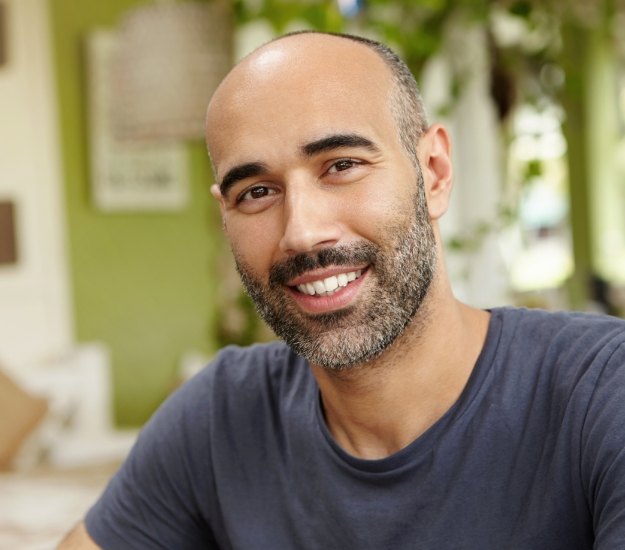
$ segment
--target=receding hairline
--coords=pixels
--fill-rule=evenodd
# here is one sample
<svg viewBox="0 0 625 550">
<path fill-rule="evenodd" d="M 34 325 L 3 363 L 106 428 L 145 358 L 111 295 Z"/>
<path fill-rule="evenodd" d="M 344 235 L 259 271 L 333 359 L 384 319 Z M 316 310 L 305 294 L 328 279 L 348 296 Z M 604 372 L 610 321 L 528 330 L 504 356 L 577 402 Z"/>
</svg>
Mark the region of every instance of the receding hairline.
<svg viewBox="0 0 625 550">
<path fill-rule="evenodd" d="M 376 48 L 379 47 L 386 49 L 390 52 L 394 53 L 391 48 L 381 43 L 371 39 L 357 35 L 343 33 L 315 30 L 297 30 L 274 37 L 263 44 L 250 53 L 250 55 L 274 43 L 288 39 L 299 37 L 310 36 L 333 38 L 359 44 L 371 51 L 377 53 Z"/>
<path fill-rule="evenodd" d="M 398 74 L 398 67 L 402 67 L 412 76 L 406 64 L 393 49 L 378 41 L 357 35 L 325 31 L 313 30 L 297 30 L 273 38 L 252 51 L 249 55 L 243 58 L 239 63 L 241 63 L 247 59 L 253 57 L 255 53 L 260 53 L 266 48 L 277 42 L 304 36 L 333 38 L 360 45 L 368 51 L 374 53 L 378 59 L 382 61 L 387 71 L 389 71 L 391 79 L 397 81 Z"/>
<path fill-rule="evenodd" d="M 418 164 L 416 150 L 419 139 L 427 129 L 427 116 L 419 90 L 414 76 L 407 65 L 393 49 L 379 41 L 356 35 L 314 30 L 300 30 L 278 36 L 261 45 L 240 60 L 222 82 L 223 85 L 232 73 L 238 70 L 245 70 L 245 66 L 249 63 L 253 63 L 254 58 L 268 49 L 275 43 L 300 37 L 321 37 L 341 39 L 352 44 L 359 44 L 375 55 L 383 64 L 388 75 L 391 87 L 389 100 L 391 112 L 396 123 L 399 136 L 402 145 L 414 163 Z M 211 99 L 207 115 L 208 115 L 217 92 Z"/>
<path fill-rule="evenodd" d="M 384 45 L 355 35 L 314 30 L 298 30 L 277 36 L 258 46 L 238 60 L 218 85 L 209 100 L 206 114 L 208 123 L 208 117 L 215 104 L 221 102 L 216 100 L 221 99 L 221 93 L 223 89 L 228 89 L 232 79 L 240 78 L 241 74 L 245 75 L 249 67 L 254 65 L 256 60 L 278 43 L 301 37 L 333 38 L 340 39 L 345 43 L 360 44 L 369 55 L 374 54 L 375 58 L 382 62 L 381 70 L 385 72 L 390 86 L 391 94 L 398 84 L 397 79 L 392 67 L 373 46 L 378 43 L 381 47 L 388 48 Z M 229 99 L 227 94 L 224 99 Z"/>
</svg>

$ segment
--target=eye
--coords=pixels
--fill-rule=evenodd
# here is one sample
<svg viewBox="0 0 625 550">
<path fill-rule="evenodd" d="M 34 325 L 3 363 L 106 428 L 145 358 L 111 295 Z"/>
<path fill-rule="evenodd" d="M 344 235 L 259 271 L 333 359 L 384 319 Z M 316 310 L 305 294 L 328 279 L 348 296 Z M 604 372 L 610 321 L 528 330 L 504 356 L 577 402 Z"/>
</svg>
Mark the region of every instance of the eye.
<svg viewBox="0 0 625 550">
<path fill-rule="evenodd" d="M 255 184 L 245 190 L 235 197 L 235 206 L 238 211 L 245 214 L 254 214 L 262 212 L 273 205 L 279 194 L 279 189 L 269 185 Z"/>
<path fill-rule="evenodd" d="M 237 199 L 237 203 L 240 203 L 244 201 L 256 200 L 264 198 L 271 195 L 276 192 L 268 187 L 258 185 L 260 186 L 255 186 L 249 189 L 240 195 Z"/>
<path fill-rule="evenodd" d="M 359 162 L 353 159 L 345 158 L 347 159 L 340 159 L 334 162 L 328 169 L 328 173 L 332 174 L 333 173 L 342 172 L 350 169 L 360 164 Z"/>
</svg>

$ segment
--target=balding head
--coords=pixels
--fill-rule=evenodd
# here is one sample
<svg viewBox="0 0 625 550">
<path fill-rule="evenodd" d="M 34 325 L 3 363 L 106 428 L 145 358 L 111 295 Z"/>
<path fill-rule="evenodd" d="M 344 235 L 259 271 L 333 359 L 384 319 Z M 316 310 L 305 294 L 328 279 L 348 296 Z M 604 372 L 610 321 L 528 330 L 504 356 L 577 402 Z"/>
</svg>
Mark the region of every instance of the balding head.
<svg viewBox="0 0 625 550">
<path fill-rule="evenodd" d="M 382 89 L 386 97 L 386 107 L 393 117 L 400 142 L 412 161 L 416 164 L 416 145 L 427 128 L 426 113 L 414 78 L 403 61 L 387 46 L 369 39 L 348 35 L 303 31 L 282 36 L 257 49 L 239 63 L 225 79 L 212 98 L 207 115 L 207 139 L 209 150 L 214 157 L 218 153 L 214 137 L 219 134 L 225 117 L 231 117 L 236 110 L 248 108 L 250 97 L 245 98 L 245 91 L 253 88 L 258 92 L 262 90 L 269 94 L 287 91 L 290 82 L 295 81 L 297 85 L 292 88 L 293 99 L 299 101 L 302 110 L 307 108 L 308 97 L 306 93 L 312 87 L 339 86 L 343 95 L 371 93 L 371 101 Z"/>
</svg>

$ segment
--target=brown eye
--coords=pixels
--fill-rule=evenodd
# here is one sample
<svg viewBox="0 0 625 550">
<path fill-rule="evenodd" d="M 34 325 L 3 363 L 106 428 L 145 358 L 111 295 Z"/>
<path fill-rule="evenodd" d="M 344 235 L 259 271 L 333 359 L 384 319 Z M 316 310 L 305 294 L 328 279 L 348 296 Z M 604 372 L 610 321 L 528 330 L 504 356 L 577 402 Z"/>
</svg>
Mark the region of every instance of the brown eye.
<svg viewBox="0 0 625 550">
<path fill-rule="evenodd" d="M 340 160 L 336 162 L 333 166 L 333 168 L 337 171 L 343 171 L 348 169 L 354 166 L 355 162 L 351 160 L 347 159 L 343 159 L 345 160 Z"/>
<path fill-rule="evenodd" d="M 244 214 L 254 214 L 262 212 L 273 205 L 280 195 L 279 189 L 271 185 L 255 184 L 243 191 L 236 199 L 236 207 L 238 211 Z"/>
<path fill-rule="evenodd" d="M 261 198 L 268 195 L 268 189 L 265 187 L 257 187 L 250 190 L 250 198 L 255 199 Z"/>
<path fill-rule="evenodd" d="M 238 202 L 249 200 L 261 199 L 269 195 L 271 191 L 268 187 L 262 186 L 257 186 L 250 189 L 244 193 L 239 197 Z"/>
<path fill-rule="evenodd" d="M 349 158 L 343 158 L 334 161 L 330 166 L 327 171 L 328 174 L 337 174 L 341 172 L 351 171 L 351 170 L 356 168 L 363 163 L 362 161 Z"/>
</svg>

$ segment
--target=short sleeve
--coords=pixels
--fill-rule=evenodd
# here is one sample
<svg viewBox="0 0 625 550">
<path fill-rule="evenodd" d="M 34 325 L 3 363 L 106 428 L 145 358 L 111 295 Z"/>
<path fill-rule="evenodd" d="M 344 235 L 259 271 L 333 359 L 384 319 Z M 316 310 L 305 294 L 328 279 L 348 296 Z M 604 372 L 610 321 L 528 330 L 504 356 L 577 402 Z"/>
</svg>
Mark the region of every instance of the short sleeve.
<svg viewBox="0 0 625 550">
<path fill-rule="evenodd" d="M 201 495 L 211 492 L 211 472 L 209 446 L 210 434 L 209 418 L 205 407 L 199 406 L 210 397 L 206 373 L 202 373 L 172 396 L 155 414 L 142 431 L 128 458 L 110 482 L 100 499 L 89 511 L 85 519 L 86 527 L 91 537 L 104 549 L 154 549 L 217 548 L 206 517 L 202 513 Z M 197 471 L 204 473 L 198 477 Z"/>
<path fill-rule="evenodd" d="M 587 489 L 587 497 L 592 516 L 595 535 L 595 550 L 613 550 L 625 548 L 625 343 L 620 343 L 613 350 L 605 363 L 590 401 L 588 411 L 582 432 L 582 478 Z"/>
</svg>

